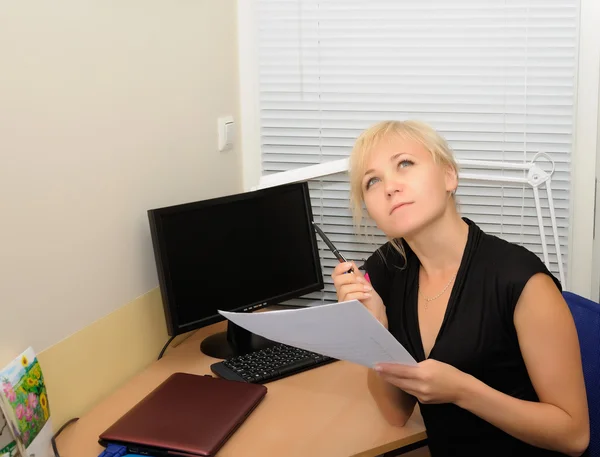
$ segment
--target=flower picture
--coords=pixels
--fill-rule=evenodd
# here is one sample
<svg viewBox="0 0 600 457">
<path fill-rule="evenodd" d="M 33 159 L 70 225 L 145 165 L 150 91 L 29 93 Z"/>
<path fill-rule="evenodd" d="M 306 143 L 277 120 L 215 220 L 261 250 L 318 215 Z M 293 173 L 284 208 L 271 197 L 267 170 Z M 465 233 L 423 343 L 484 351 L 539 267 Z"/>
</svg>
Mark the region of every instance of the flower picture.
<svg viewBox="0 0 600 457">
<path fill-rule="evenodd" d="M 49 419 L 50 412 L 45 384 L 40 365 L 31 347 L 17 359 L 0 372 L 0 397 L 3 397 L 3 403 L 9 418 L 16 422 L 17 433 L 26 449 L 35 438 Z"/>
</svg>

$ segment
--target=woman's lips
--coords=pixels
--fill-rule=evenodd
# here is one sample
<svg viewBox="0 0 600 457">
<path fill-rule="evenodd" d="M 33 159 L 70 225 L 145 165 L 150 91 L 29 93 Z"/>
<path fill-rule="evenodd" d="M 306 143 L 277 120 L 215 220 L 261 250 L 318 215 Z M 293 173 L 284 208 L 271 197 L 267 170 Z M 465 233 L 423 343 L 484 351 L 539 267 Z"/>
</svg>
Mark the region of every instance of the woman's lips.
<svg viewBox="0 0 600 457">
<path fill-rule="evenodd" d="M 404 203 L 399 203 L 393 206 L 390 212 L 390 215 L 398 209 L 403 208 L 401 207 L 407 206 L 411 204 L 411 202 L 402 202 Z"/>
</svg>

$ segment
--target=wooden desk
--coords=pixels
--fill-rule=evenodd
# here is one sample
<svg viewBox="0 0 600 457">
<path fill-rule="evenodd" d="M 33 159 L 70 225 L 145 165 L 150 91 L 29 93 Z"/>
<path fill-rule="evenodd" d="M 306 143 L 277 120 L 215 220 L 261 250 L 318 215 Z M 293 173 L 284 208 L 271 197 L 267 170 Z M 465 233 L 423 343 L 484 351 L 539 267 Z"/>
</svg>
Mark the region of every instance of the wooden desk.
<svg viewBox="0 0 600 457">
<path fill-rule="evenodd" d="M 269 393 L 218 453 L 218 457 L 240 456 L 249 457 L 281 456 L 292 457 L 320 457 L 375 456 L 426 439 L 425 429 L 418 408 L 406 427 L 401 428 L 389 426 L 380 413 L 367 388 L 367 369 L 361 366 L 342 361 L 330 364 L 266 384 Z M 102 432 L 170 375 L 176 371 L 200 374 L 210 374 L 210 364 L 219 361 L 200 353 L 199 344 L 205 336 L 225 329 L 225 321 L 201 329 L 177 347 L 169 350 L 161 360 L 155 362 L 95 407 L 77 422 L 64 430 L 57 442 L 61 457 L 97 457 L 104 449 L 97 443 L 98 435 Z"/>
</svg>

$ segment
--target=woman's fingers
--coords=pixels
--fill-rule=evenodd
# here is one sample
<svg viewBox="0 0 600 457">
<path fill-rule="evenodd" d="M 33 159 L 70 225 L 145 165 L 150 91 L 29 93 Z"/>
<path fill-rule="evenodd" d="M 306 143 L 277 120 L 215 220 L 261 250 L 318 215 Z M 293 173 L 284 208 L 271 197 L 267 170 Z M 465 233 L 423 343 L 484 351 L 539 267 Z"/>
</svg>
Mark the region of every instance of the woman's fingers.
<svg viewBox="0 0 600 457">
<path fill-rule="evenodd" d="M 332 277 L 334 277 L 346 274 L 350 269 L 354 268 L 354 266 L 353 262 L 342 262 L 344 263 L 339 263 L 334 269 L 332 275 Z"/>
<path fill-rule="evenodd" d="M 355 283 L 346 284 L 336 288 L 338 293 L 338 301 L 346 301 L 355 299 L 360 300 L 367 299 L 373 296 L 369 293 L 373 290 L 370 286 L 355 282 Z"/>
<path fill-rule="evenodd" d="M 338 289 L 343 286 L 349 284 L 356 284 L 360 283 L 357 276 L 352 273 L 345 273 L 346 269 L 340 268 L 340 265 L 349 265 L 349 263 L 341 264 L 337 266 L 332 275 L 332 279 L 337 290 Z"/>
<path fill-rule="evenodd" d="M 369 283 L 354 262 L 345 262 L 343 263 L 339 263 L 334 269 L 332 274 L 332 278 L 335 284 L 343 284 L 355 282 L 360 282 L 364 284 L 369 284 Z M 349 273 L 350 269 L 353 272 Z"/>
<path fill-rule="evenodd" d="M 338 264 L 334 269 L 332 277 L 339 301 L 358 300 L 365 300 L 372 297 L 371 291 L 373 290 L 369 282 L 364 277 L 354 262 L 344 262 Z M 351 268 L 353 273 L 347 273 Z"/>
<path fill-rule="evenodd" d="M 339 302 L 343 302 L 353 300 L 365 300 L 371 298 L 372 295 L 368 293 L 364 292 L 354 292 L 341 296 L 343 297 L 339 297 Z"/>
<path fill-rule="evenodd" d="M 423 386 L 417 380 L 411 379 L 400 378 L 393 376 L 384 375 L 380 375 L 383 380 L 397 387 L 411 395 L 418 396 L 422 394 Z"/>
<path fill-rule="evenodd" d="M 394 376 L 399 378 L 414 379 L 419 379 L 421 374 L 422 369 L 421 371 L 418 365 L 413 366 L 404 364 L 396 363 L 380 363 L 375 367 L 375 371 L 377 371 L 383 375 Z"/>
</svg>

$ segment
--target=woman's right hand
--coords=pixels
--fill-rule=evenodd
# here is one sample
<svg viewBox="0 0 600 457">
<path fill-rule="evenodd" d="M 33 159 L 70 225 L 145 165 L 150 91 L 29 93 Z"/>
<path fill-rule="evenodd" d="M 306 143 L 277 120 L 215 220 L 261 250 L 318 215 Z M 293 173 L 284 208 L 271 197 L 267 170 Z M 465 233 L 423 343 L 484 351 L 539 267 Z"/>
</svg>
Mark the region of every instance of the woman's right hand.
<svg viewBox="0 0 600 457">
<path fill-rule="evenodd" d="M 387 318 L 385 307 L 381 298 L 364 276 L 354 262 L 345 262 L 337 265 L 332 273 L 332 277 L 336 290 L 338 301 L 358 300 L 370 311 L 373 316 L 387 328 L 388 327 Z M 347 273 L 352 268 L 354 273 Z"/>
</svg>

